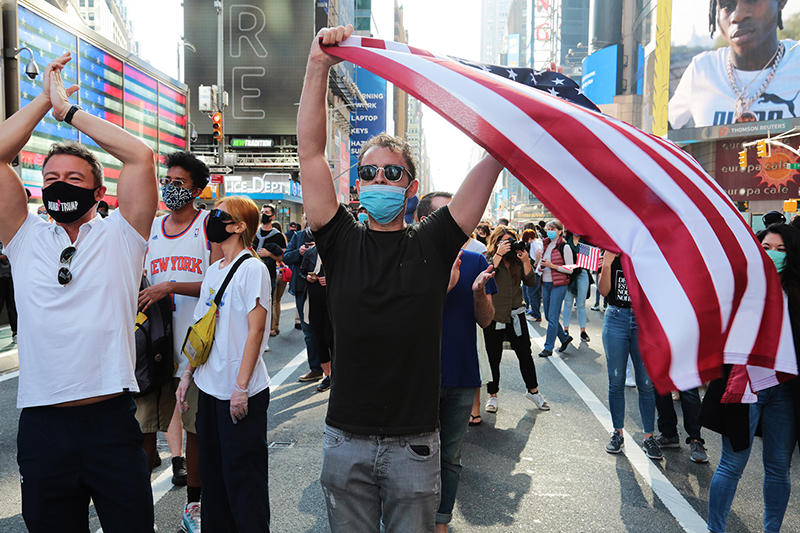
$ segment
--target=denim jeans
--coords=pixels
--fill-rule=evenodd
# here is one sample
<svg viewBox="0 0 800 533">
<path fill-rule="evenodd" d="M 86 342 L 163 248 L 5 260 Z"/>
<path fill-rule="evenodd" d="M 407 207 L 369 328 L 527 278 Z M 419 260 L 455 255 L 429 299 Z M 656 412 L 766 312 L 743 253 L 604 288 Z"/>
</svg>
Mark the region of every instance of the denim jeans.
<svg viewBox="0 0 800 533">
<path fill-rule="evenodd" d="M 523 293 L 526 306 L 526 310 L 529 310 L 532 316 L 537 319 L 541 319 L 541 287 L 540 278 L 537 274 L 537 283 L 532 287 L 523 284 Z"/>
<path fill-rule="evenodd" d="M 697 387 L 689 390 L 680 392 L 680 399 L 684 422 L 684 427 L 688 435 L 689 440 L 694 439 L 701 440 L 701 428 L 698 419 L 701 403 L 699 392 Z M 671 394 L 661 395 L 656 392 L 656 404 L 658 415 L 658 428 L 661 433 L 668 437 L 674 437 L 678 435 L 677 426 L 677 416 Z"/>
<path fill-rule="evenodd" d="M 305 291 L 295 294 L 296 307 L 300 320 L 301 328 L 304 335 L 305 344 L 307 349 L 307 355 L 310 370 L 321 373 L 322 371 L 317 343 L 313 328 L 310 323 L 306 323 L 306 319 L 304 316 L 304 304 L 306 295 Z"/>
<path fill-rule="evenodd" d="M 584 269 L 578 274 L 577 285 L 577 295 L 573 294 L 569 289 L 565 294 L 562 319 L 563 323 L 563 327 L 568 329 L 570 323 L 573 301 L 576 302 L 579 327 L 586 328 L 586 295 L 589 288 L 589 277 L 588 272 Z"/>
<path fill-rule="evenodd" d="M 462 467 L 461 462 L 461 451 L 470 416 L 475 395 L 475 388 L 449 388 L 441 387 L 440 392 L 439 414 L 440 424 L 441 454 L 441 501 L 436 516 L 436 523 L 448 524 L 451 520 Z"/>
<path fill-rule="evenodd" d="M 602 336 L 603 344 L 606 355 L 609 381 L 609 408 L 614 429 L 623 429 L 625 413 L 625 385 L 627 361 L 630 354 L 634 368 L 638 397 L 638 402 L 644 433 L 653 433 L 655 421 L 655 394 L 653 385 L 644 367 L 639 350 L 636 321 L 631 308 L 620 308 L 610 304 L 605 314 Z"/>
<path fill-rule="evenodd" d="M 553 282 L 542 282 L 542 297 L 545 316 L 548 323 L 545 342 L 544 349 L 553 352 L 556 336 L 562 343 L 567 340 L 568 335 L 564 331 L 559 321 L 563 302 L 567 290 L 567 286 L 554 286 Z"/>
<path fill-rule="evenodd" d="M 323 459 L 321 479 L 330 527 L 333 533 L 379 532 L 383 524 L 387 533 L 434 531 L 436 513 L 440 502 L 440 444 L 438 432 L 399 436 L 360 435 L 350 433 L 326 424 L 323 437 Z"/>
<path fill-rule="evenodd" d="M 763 445 L 762 456 L 764 468 L 763 496 L 764 504 L 763 529 L 765 533 L 776 533 L 780 530 L 790 495 L 790 462 L 796 439 L 794 408 L 791 389 L 787 382 L 758 392 L 758 401 L 750 405 L 749 413 L 750 447 L 737 453 L 733 451 L 730 441 L 726 436 L 722 437 L 722 455 L 710 485 L 708 527 L 711 532 L 724 533 L 728 516 L 736 491 L 739 480 L 748 461 L 756 428 L 760 419 L 762 427 Z"/>
</svg>

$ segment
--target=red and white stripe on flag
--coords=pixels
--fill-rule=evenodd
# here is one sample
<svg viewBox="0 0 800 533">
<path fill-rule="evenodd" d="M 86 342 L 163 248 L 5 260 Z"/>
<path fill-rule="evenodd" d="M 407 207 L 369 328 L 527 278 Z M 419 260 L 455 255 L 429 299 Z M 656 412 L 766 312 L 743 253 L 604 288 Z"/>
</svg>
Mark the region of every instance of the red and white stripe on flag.
<svg viewBox="0 0 800 533">
<path fill-rule="evenodd" d="M 725 193 L 695 160 L 670 142 L 641 131 L 621 121 L 582 108 L 557 97 L 557 88 L 550 94 L 401 43 L 354 36 L 325 51 L 370 70 L 428 105 L 485 149 L 540 198 L 567 227 L 604 249 L 620 253 L 638 325 L 640 350 L 651 379 L 659 391 L 692 388 L 721 375 L 722 362 L 753 365 L 797 375 L 797 367 L 789 322 L 777 271 Z"/>
<path fill-rule="evenodd" d="M 596 247 L 588 245 L 584 243 L 579 243 L 579 248 L 577 261 L 576 263 L 578 267 L 594 271 L 598 269 L 600 254 L 600 249 Z"/>
</svg>

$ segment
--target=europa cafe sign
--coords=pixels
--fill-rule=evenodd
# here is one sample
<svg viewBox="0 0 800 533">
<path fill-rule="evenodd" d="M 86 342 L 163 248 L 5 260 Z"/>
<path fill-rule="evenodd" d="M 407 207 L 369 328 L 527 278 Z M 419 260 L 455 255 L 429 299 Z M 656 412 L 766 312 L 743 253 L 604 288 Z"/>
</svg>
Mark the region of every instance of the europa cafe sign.
<svg viewBox="0 0 800 533">
<path fill-rule="evenodd" d="M 800 157 L 787 148 L 772 145 L 765 157 L 758 157 L 756 146 L 743 147 L 744 144 L 759 140 L 755 138 L 733 140 L 718 140 L 716 150 L 716 180 L 733 201 L 770 200 L 782 200 L 800 197 L 800 170 L 795 168 L 800 162 Z M 783 141 L 796 151 L 800 143 L 800 136 Z M 746 149 L 746 164 L 743 169 L 739 163 L 739 152 Z"/>
</svg>

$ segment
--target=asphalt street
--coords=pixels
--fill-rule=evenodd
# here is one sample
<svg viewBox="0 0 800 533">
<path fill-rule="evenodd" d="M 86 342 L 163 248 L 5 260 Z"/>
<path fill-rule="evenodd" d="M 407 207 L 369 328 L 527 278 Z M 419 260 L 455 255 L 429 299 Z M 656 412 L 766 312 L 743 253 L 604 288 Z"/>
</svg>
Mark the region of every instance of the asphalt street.
<svg viewBox="0 0 800 533">
<path fill-rule="evenodd" d="M 607 373 L 601 338 L 603 312 L 587 310 L 589 342 L 577 342 L 552 358 L 539 358 L 546 323 L 530 323 L 533 352 L 541 391 L 553 409 L 541 412 L 523 396 L 525 389 L 513 351 L 503 351 L 498 413 L 484 414 L 482 424 L 468 429 L 463 449 L 461 482 L 450 532 L 646 532 L 673 533 L 706 531 L 708 489 L 720 454 L 720 435 L 705 432 L 710 463 L 692 464 L 688 446 L 664 450 L 664 461 L 649 461 L 641 450 L 642 431 L 635 388 L 626 389 L 626 446 L 624 454 L 610 455 L 604 451 L 611 427 L 607 396 Z M 301 331 L 293 329 L 294 310 L 292 298 L 284 297 L 280 336 L 271 339 L 264 358 L 273 381 L 269 411 L 269 461 L 272 532 L 328 532 L 325 507 L 319 480 L 322 435 L 328 393 L 317 393 L 315 383 L 298 383 L 297 378 L 307 370 Z M 22 518 L 16 452 L 16 437 L 19 412 L 16 408 L 17 372 L 0 373 L 0 532 L 26 532 Z M 756 533 L 761 531 L 763 473 L 760 440 L 756 439 L 751 458 L 739 487 L 728 524 L 728 532 Z M 159 437 L 159 449 L 164 465 L 152 474 L 157 526 L 160 532 L 177 532 L 186 498 L 185 489 L 171 486 L 170 456 L 165 440 Z M 799 482 L 796 464 L 791 473 L 793 493 L 782 531 L 800 531 Z M 99 522 L 90 509 L 92 533 L 100 529 Z M 579 332 L 573 312 L 572 334 Z M 679 426 L 680 436 L 685 439 L 685 431 Z"/>
</svg>

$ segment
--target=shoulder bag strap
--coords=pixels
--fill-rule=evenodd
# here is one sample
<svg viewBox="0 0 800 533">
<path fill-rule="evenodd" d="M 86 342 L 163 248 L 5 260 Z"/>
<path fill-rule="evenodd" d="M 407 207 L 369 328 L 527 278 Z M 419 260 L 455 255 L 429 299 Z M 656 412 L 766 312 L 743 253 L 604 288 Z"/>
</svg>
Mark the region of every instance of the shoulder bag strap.
<svg viewBox="0 0 800 533">
<path fill-rule="evenodd" d="M 214 300 L 217 307 L 221 306 L 220 305 L 223 294 L 237 269 L 244 261 L 254 256 L 248 253 L 241 257 L 232 265 L 231 269 L 217 292 Z"/>
</svg>

